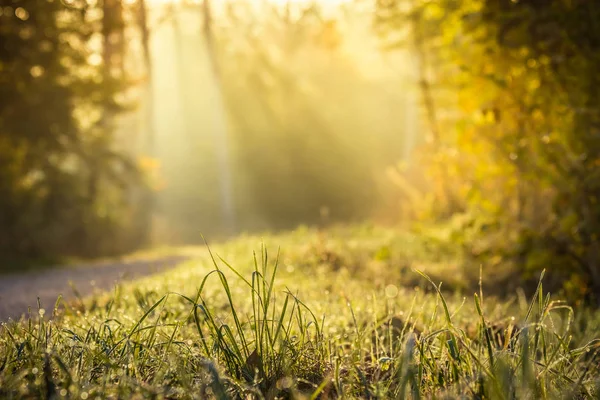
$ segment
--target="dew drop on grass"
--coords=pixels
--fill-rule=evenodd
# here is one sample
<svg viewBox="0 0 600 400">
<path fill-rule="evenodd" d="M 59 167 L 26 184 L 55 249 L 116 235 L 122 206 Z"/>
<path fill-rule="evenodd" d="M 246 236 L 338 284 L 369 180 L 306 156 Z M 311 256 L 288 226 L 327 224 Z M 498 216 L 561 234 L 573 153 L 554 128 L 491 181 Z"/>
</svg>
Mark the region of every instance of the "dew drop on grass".
<svg viewBox="0 0 600 400">
<path fill-rule="evenodd" d="M 394 298 L 398 296 L 399 291 L 398 287 L 392 284 L 388 284 L 385 289 L 385 293 L 386 297 L 390 298 Z"/>
</svg>

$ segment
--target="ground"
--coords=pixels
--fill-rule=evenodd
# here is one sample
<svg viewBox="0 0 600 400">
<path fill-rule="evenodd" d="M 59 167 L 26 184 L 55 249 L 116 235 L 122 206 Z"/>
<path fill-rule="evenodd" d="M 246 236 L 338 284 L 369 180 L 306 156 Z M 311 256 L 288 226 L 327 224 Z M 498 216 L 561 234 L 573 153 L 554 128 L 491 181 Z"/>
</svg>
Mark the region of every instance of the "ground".
<svg viewBox="0 0 600 400">
<path fill-rule="evenodd" d="M 595 360 L 599 319 L 596 311 L 572 308 L 545 293 L 542 280 L 535 293 L 496 298 L 459 284 L 466 272 L 458 255 L 436 250 L 417 235 L 393 229 L 363 226 L 317 230 L 305 228 L 278 235 L 244 236 L 218 246 L 171 270 L 118 286 L 116 290 L 67 305 L 54 320 L 33 317 L 30 322 L 5 324 L 0 332 L 0 397 L 5 398 L 199 398 L 383 398 L 392 397 L 545 398 L 594 396 L 600 374 Z M 440 279 L 450 282 L 439 287 Z"/>
<path fill-rule="evenodd" d="M 14 272 L 0 277 L 0 321 L 5 321 L 10 318 L 17 319 L 28 313 L 28 309 L 32 309 L 37 315 L 39 306 L 45 309 L 52 310 L 59 296 L 66 301 L 89 296 L 93 292 L 111 290 L 117 283 L 160 272 L 179 264 L 188 257 L 182 256 L 170 256 L 147 260 L 119 261 L 98 263 L 91 265 L 73 265 L 66 268 L 48 268 L 40 272 L 30 271 L 20 273 Z"/>
</svg>

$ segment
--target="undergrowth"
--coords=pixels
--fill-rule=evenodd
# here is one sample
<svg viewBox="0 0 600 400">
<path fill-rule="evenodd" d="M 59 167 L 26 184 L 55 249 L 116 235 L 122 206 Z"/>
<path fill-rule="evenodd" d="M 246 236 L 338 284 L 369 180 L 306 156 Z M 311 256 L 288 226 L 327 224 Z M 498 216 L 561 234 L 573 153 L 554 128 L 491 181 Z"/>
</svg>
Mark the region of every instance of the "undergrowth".
<svg viewBox="0 0 600 400">
<path fill-rule="evenodd" d="M 421 280 L 422 287 L 404 287 L 391 280 L 382 284 L 376 279 L 356 278 L 352 271 L 358 260 L 392 258 L 379 244 L 366 252 L 360 248 L 336 253 L 346 261 L 336 260 L 321 235 L 304 231 L 281 239 L 290 247 L 273 258 L 264 246 L 252 257 L 249 249 L 256 245 L 256 238 L 244 238 L 221 248 L 224 258 L 211 254 L 171 272 L 117 288 L 114 293 L 62 308 L 59 300 L 51 313 L 41 308 L 28 319 L 4 324 L 0 331 L 0 398 L 95 399 L 153 398 L 157 399 L 232 398 L 464 398 L 489 399 L 546 398 L 594 398 L 598 396 L 597 325 L 598 313 L 584 310 L 576 317 L 575 310 L 544 292 L 542 275 L 535 293 L 529 301 L 517 295 L 512 302 L 485 297 L 482 289 L 470 299 L 446 292 L 424 272 L 410 272 Z"/>
</svg>

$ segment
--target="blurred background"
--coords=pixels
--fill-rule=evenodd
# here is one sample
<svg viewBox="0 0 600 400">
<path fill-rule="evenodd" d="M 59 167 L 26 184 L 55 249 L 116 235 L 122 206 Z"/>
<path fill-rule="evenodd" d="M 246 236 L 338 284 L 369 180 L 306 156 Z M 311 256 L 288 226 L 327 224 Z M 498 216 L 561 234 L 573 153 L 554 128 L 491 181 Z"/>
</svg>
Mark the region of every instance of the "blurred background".
<svg viewBox="0 0 600 400">
<path fill-rule="evenodd" d="M 491 270 L 510 262 L 527 275 L 550 267 L 562 286 L 583 296 L 600 292 L 600 205 L 600 95 L 600 7 L 595 2 L 577 0 L 0 0 L 0 259 L 5 260 L 53 260 L 68 256 L 91 257 L 114 255 L 145 247 L 202 243 L 202 237 L 221 239 L 245 232 L 280 231 L 303 225 L 315 226 L 366 221 L 406 227 L 441 238 Z"/>
</svg>

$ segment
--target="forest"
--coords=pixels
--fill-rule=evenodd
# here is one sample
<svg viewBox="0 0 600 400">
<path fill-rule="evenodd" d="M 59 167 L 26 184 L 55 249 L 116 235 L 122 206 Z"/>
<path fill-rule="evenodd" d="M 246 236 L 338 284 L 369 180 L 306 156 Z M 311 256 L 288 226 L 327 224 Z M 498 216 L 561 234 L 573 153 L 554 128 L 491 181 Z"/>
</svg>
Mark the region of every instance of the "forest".
<svg viewBox="0 0 600 400">
<path fill-rule="evenodd" d="M 56 305 L 49 321 L 38 296 L 39 315 L 0 326 L 0 397 L 5 398 L 339 398 L 596 398 L 600 389 L 597 359 L 600 285 L 600 3 L 589 0 L 0 0 L 0 277 L 26 270 L 38 275 L 57 266 L 119 259 L 135 252 L 194 247 L 194 259 L 167 273 L 117 286 L 113 292 L 90 292 Z"/>
<path fill-rule="evenodd" d="M 445 225 L 452 240 L 489 268 L 501 268 L 505 261 L 529 276 L 545 269 L 576 297 L 595 299 L 600 290 L 599 193 L 600 138 L 596 79 L 600 79 L 598 5 L 588 1 L 407 1 L 395 0 L 291 4 L 241 2 L 205 3 L 170 3 L 69 1 L 5 0 L 1 12 L 0 197 L 0 253 L 5 259 L 51 260 L 66 256 L 101 256 L 125 252 L 160 241 L 199 242 L 200 234 L 226 237 L 235 233 L 288 229 L 296 226 L 375 219 L 407 225 L 414 222 Z"/>
</svg>

